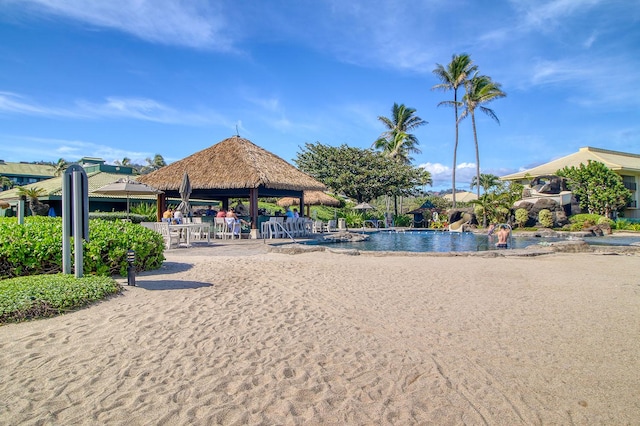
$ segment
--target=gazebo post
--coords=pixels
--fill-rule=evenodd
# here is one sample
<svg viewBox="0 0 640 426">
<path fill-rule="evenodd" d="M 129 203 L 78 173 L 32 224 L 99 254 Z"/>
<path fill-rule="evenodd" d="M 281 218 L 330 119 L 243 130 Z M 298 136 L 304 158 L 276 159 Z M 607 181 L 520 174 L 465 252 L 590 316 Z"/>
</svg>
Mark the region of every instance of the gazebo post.
<svg viewBox="0 0 640 426">
<path fill-rule="evenodd" d="M 250 192 L 249 196 L 251 225 L 250 238 L 253 239 L 259 239 L 257 224 L 258 220 L 258 188 L 250 188 Z"/>
<path fill-rule="evenodd" d="M 157 195 L 157 222 L 161 222 L 162 220 L 163 214 L 166 209 L 166 195 L 163 193 L 161 193 Z"/>
</svg>

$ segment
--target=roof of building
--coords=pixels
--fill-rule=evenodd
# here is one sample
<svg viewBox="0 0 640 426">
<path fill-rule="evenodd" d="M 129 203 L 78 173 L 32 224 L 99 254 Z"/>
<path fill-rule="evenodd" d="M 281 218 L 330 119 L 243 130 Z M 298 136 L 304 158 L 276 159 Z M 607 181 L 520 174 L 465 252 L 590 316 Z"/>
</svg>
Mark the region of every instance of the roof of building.
<svg viewBox="0 0 640 426">
<path fill-rule="evenodd" d="M 635 174 L 640 174 L 640 154 L 627 153 L 591 147 L 581 147 L 578 152 L 568 155 L 530 169 L 507 175 L 500 177 L 501 180 L 516 180 L 545 175 L 554 175 L 559 170 L 565 167 L 577 167 L 581 164 L 586 164 L 590 161 L 595 161 L 603 163 L 610 169 L 620 174 L 628 173 Z"/>
<path fill-rule="evenodd" d="M 88 192 L 90 197 L 109 198 L 122 199 L 127 197 L 124 195 L 116 195 L 94 194 L 92 192 L 103 186 L 116 181 L 126 176 L 120 173 L 110 173 L 99 171 L 87 173 L 88 187 Z M 46 201 L 49 198 L 59 199 L 62 195 L 62 176 L 60 176 L 23 186 L 23 188 L 39 188 L 43 190 L 45 195 L 39 198 Z M 0 199 L 11 200 L 19 198 L 17 187 L 6 191 L 0 192 Z M 135 195 L 130 198 L 155 199 L 156 195 L 148 196 L 143 196 Z M 136 177 L 131 177 L 134 181 Z"/>
<path fill-rule="evenodd" d="M 456 192 L 456 202 L 469 202 L 477 199 L 478 198 L 476 193 L 465 191 L 461 191 L 463 192 Z M 446 194 L 442 197 L 449 201 L 453 201 L 453 194 Z"/>
<path fill-rule="evenodd" d="M 50 177 L 54 176 L 55 170 L 54 166 L 49 165 L 15 162 L 8 162 L 0 161 L 0 175 L 7 176 L 22 176 L 45 177 Z"/>
</svg>

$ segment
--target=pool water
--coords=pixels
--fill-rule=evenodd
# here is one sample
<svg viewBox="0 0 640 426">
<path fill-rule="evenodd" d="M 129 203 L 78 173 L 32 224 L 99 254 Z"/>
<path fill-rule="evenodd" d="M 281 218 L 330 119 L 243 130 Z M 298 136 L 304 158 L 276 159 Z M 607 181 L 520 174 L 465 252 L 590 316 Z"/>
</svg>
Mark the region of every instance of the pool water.
<svg viewBox="0 0 640 426">
<path fill-rule="evenodd" d="M 462 233 L 443 231 L 383 231 L 369 234 L 369 240 L 358 242 L 320 243 L 329 245 L 333 248 L 348 249 L 355 249 L 365 251 L 395 251 L 418 252 L 453 252 L 498 250 L 495 246 L 496 236 L 489 237 L 484 234 L 476 234 L 469 232 Z M 553 237 L 546 238 L 536 237 L 512 237 L 509 241 L 509 248 L 524 248 L 528 246 L 546 242 L 563 241 L 568 239 Z M 590 244 L 605 244 L 628 245 L 634 242 L 640 242 L 640 237 L 608 237 L 590 237 L 584 239 Z"/>
</svg>

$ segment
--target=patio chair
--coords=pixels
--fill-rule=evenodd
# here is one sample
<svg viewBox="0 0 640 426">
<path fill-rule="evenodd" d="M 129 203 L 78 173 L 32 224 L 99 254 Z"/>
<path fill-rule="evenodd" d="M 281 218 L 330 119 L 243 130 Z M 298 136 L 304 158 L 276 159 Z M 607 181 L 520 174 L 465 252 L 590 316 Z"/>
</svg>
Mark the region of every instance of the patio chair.
<svg viewBox="0 0 640 426">
<path fill-rule="evenodd" d="M 155 222 L 154 225 L 154 230 L 162 235 L 167 249 L 171 249 L 172 243 L 175 241 L 177 247 L 180 243 L 180 232 L 172 231 L 169 226 L 169 223 L 165 222 Z"/>
<path fill-rule="evenodd" d="M 214 220 L 214 238 L 219 238 L 224 239 L 231 238 L 232 234 L 227 225 L 225 218 L 220 218 L 216 217 Z"/>
<path fill-rule="evenodd" d="M 337 221 L 335 220 L 329 220 L 326 225 L 325 230 L 327 232 L 337 232 L 338 230 L 337 225 Z"/>
</svg>

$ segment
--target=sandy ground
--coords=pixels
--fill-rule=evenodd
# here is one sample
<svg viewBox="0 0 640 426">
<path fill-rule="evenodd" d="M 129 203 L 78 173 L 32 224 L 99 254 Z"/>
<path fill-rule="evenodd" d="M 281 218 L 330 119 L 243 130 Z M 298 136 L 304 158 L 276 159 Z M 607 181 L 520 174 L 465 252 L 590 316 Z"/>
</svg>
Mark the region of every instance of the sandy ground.
<svg viewBox="0 0 640 426">
<path fill-rule="evenodd" d="M 138 287 L 126 287 L 123 294 L 88 308 L 55 318 L 0 327 L 0 424 L 223 425 L 258 424 L 439 425 L 640 424 L 640 255 L 558 254 L 535 257 L 507 257 L 351 256 L 322 252 L 293 255 L 266 252 L 264 244 L 245 244 L 168 251 L 163 269 L 137 276 Z"/>
</svg>

